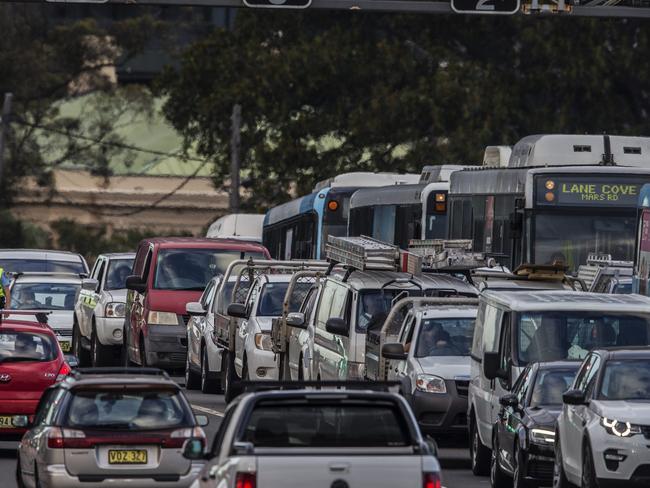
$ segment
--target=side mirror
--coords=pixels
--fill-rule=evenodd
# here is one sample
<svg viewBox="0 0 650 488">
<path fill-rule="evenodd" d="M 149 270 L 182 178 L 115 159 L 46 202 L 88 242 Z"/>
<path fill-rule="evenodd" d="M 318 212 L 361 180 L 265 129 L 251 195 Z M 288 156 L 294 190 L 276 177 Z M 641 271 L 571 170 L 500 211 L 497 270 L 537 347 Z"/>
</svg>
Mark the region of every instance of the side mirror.
<svg viewBox="0 0 650 488">
<path fill-rule="evenodd" d="M 131 275 L 126 278 L 125 285 L 127 289 L 140 293 L 144 293 L 146 290 L 146 283 L 140 276 L 136 275 Z"/>
<path fill-rule="evenodd" d="M 205 458 L 203 441 L 199 439 L 192 438 L 187 440 L 184 445 L 182 454 L 184 458 L 191 460 L 200 460 Z"/>
<path fill-rule="evenodd" d="M 79 360 L 75 355 L 67 354 L 63 356 L 65 360 L 70 367 L 71 369 L 75 369 L 79 367 Z"/>
<path fill-rule="evenodd" d="M 247 318 L 247 312 L 246 305 L 241 303 L 231 303 L 227 309 L 227 314 L 232 317 L 239 318 Z"/>
<path fill-rule="evenodd" d="M 483 372 L 485 377 L 489 380 L 493 380 L 498 377 L 500 360 L 498 352 L 484 352 L 483 361 Z"/>
<path fill-rule="evenodd" d="M 198 425 L 201 427 L 207 426 L 209 424 L 209 420 L 207 416 L 205 415 L 196 415 L 195 417 Z"/>
<path fill-rule="evenodd" d="M 562 397 L 565 404 L 570 405 L 583 405 L 587 403 L 586 401 L 585 394 L 581 390 L 573 389 L 574 390 L 569 390 L 563 393 Z"/>
<path fill-rule="evenodd" d="M 381 353 L 384 358 L 388 359 L 399 360 L 403 360 L 407 358 L 407 355 L 404 349 L 403 344 L 399 343 L 387 343 L 382 346 Z"/>
<path fill-rule="evenodd" d="M 87 279 L 83 279 L 81 284 L 83 290 L 88 291 L 94 292 L 98 290 L 99 283 L 98 280 L 89 278 Z"/>
<path fill-rule="evenodd" d="M 200 302 L 190 302 L 186 304 L 186 309 L 187 313 L 191 316 L 202 316 L 206 315 L 206 310 L 205 310 Z"/>
<path fill-rule="evenodd" d="M 508 394 L 500 397 L 499 400 L 500 405 L 507 408 L 508 407 L 512 407 L 510 408 L 516 409 L 519 407 L 519 403 L 517 398 L 516 396 L 512 394 Z"/>
<path fill-rule="evenodd" d="M 349 335 L 349 328 L 347 323 L 343 319 L 339 318 L 329 318 L 326 323 L 326 331 L 332 334 L 348 337 Z"/>
<path fill-rule="evenodd" d="M 300 312 L 292 312 L 287 315 L 286 322 L 289 326 L 303 329 L 307 329 L 307 325 L 305 319 L 305 314 Z"/>
</svg>

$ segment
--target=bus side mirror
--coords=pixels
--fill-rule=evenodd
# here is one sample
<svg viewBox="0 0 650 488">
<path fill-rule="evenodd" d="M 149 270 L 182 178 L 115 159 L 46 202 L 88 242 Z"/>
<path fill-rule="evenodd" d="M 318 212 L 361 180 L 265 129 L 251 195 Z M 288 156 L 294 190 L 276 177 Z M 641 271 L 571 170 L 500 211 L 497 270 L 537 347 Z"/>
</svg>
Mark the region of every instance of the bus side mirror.
<svg viewBox="0 0 650 488">
<path fill-rule="evenodd" d="M 483 358 L 483 374 L 488 380 L 492 380 L 496 379 L 499 375 L 499 364 L 500 360 L 498 352 L 485 352 Z"/>
</svg>

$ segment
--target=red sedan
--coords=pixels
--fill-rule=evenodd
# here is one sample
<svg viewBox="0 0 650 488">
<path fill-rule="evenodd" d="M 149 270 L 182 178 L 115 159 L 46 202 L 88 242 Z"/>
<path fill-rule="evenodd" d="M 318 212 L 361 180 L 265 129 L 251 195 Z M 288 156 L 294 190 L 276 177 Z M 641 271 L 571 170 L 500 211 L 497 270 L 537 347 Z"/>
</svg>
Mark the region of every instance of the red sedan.
<svg viewBox="0 0 650 488">
<path fill-rule="evenodd" d="M 46 324 L 28 320 L 35 318 L 32 314 L 24 320 L 0 318 L 0 448 L 15 448 L 27 429 L 27 419 L 32 420 L 43 391 L 54 383 L 65 378 L 71 370 L 65 359 L 54 333 Z M 14 318 L 16 313 L 12 311 Z"/>
</svg>

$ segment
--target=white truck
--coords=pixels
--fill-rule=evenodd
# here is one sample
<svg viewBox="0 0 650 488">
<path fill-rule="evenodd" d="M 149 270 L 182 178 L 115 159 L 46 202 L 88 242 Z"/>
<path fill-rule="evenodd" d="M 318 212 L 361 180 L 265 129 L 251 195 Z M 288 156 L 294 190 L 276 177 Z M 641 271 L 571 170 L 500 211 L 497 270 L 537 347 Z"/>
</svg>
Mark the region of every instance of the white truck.
<svg viewBox="0 0 650 488">
<path fill-rule="evenodd" d="M 395 393 L 373 391 L 337 390 L 326 388 L 321 390 L 290 390 L 249 393 L 239 397 L 229 404 L 210 450 L 206 455 L 199 440 L 189 440 L 184 447 L 184 455 L 193 460 L 208 459 L 207 463 L 191 488 L 279 487 L 346 488 L 350 487 L 405 488 L 440 487 L 440 467 L 435 455 L 435 444 L 425 441 L 405 400 Z"/>
</svg>

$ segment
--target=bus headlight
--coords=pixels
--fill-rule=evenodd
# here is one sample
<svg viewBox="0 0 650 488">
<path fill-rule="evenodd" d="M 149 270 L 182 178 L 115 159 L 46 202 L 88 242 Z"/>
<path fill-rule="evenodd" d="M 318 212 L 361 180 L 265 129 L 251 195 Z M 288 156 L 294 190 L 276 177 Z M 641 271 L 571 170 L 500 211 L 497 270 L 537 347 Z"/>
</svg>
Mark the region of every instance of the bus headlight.
<svg viewBox="0 0 650 488">
<path fill-rule="evenodd" d="M 445 381 L 443 378 L 434 375 L 424 374 L 418 374 L 416 381 L 416 388 L 417 390 L 429 393 L 443 394 L 447 393 Z"/>
</svg>

